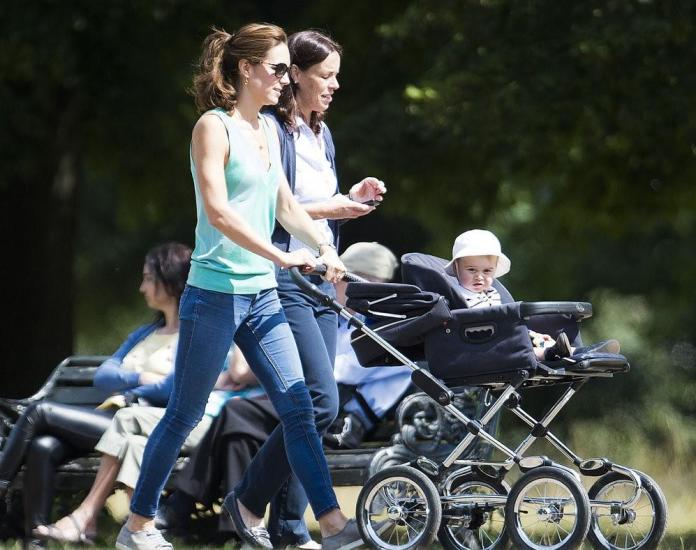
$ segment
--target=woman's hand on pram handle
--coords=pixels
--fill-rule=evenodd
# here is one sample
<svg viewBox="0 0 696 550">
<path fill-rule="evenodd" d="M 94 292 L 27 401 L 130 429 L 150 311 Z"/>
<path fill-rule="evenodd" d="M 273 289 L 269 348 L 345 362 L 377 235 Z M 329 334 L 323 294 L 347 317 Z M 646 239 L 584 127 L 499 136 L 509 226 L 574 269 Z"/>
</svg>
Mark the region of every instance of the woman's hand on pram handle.
<svg viewBox="0 0 696 550">
<path fill-rule="evenodd" d="M 322 245 L 319 245 L 319 251 L 321 255 L 317 260 L 317 264 L 322 264 L 325 268 L 324 272 L 321 276 L 326 280 L 332 283 L 340 281 L 346 272 L 346 268 L 338 256 L 336 249 L 332 244 L 326 244 Z"/>
<path fill-rule="evenodd" d="M 290 268 L 289 271 L 293 279 L 297 283 L 295 276 L 302 278 L 303 282 L 305 280 L 301 275 L 318 275 L 324 277 L 327 269 L 324 264 L 320 263 L 309 269 L 306 269 L 295 267 Z M 370 282 L 357 275 L 346 271 L 344 271 L 340 279 L 347 282 L 356 282 L 363 283 Z M 296 275 L 292 276 L 294 272 Z M 298 283 L 299 286 L 303 286 Z"/>
<path fill-rule="evenodd" d="M 281 253 L 281 258 L 279 262 L 281 269 L 299 268 L 305 273 L 311 272 L 317 266 L 317 259 L 306 249 L 302 248 L 291 252 L 285 252 Z"/>
</svg>

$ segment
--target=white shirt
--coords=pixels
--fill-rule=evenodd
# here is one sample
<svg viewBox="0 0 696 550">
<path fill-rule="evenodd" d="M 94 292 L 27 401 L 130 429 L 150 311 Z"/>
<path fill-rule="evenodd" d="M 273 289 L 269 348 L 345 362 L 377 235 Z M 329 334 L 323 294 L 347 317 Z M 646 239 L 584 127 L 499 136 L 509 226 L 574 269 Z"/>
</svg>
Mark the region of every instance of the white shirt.
<svg viewBox="0 0 696 550">
<path fill-rule="evenodd" d="M 496 306 L 501 304 L 501 297 L 497 290 L 492 288 L 481 292 L 475 292 L 465 288 L 460 285 L 459 289 L 464 298 L 466 304 L 469 309 L 475 308 Z"/>
<path fill-rule="evenodd" d="M 319 135 L 315 134 L 304 121 L 301 117 L 297 117 L 296 122 L 297 127 L 294 133 L 296 156 L 296 174 L 294 196 L 300 204 L 306 204 L 324 201 L 335 195 L 337 180 L 329 160 L 326 156 L 323 123 Z M 333 243 L 333 234 L 326 219 L 313 221 L 322 233 L 326 242 Z M 292 235 L 289 245 L 289 251 L 306 248 L 316 255 L 316 251 Z"/>
</svg>

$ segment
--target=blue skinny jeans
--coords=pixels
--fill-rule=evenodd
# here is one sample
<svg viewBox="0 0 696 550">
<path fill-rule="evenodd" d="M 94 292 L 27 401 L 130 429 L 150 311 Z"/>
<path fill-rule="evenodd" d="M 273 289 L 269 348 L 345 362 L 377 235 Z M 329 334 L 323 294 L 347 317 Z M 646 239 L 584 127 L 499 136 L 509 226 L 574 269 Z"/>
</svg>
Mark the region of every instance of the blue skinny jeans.
<svg viewBox="0 0 696 550">
<path fill-rule="evenodd" d="M 278 285 L 277 291 L 300 355 L 304 377 L 312 399 L 317 430 L 322 436 L 338 415 L 339 400 L 337 387 L 333 373 L 336 349 L 337 329 L 337 315 L 333 310 L 318 303 L 300 290 L 291 279 L 287 270 L 279 270 L 276 274 Z M 267 504 L 271 502 L 268 528 L 272 543 L 279 547 L 291 544 L 302 544 L 311 540 L 303 519 L 308 500 L 298 477 L 294 475 L 287 458 L 282 429 L 279 425 L 256 455 L 236 489 L 236 493 L 244 505 L 261 517 Z M 317 276 L 308 278 L 326 294 L 335 296 L 334 286 Z"/>
<path fill-rule="evenodd" d="M 186 437 L 202 417 L 209 394 L 213 387 L 233 340 L 244 354 L 252 370 L 272 402 L 280 418 L 287 458 L 304 489 L 314 512 L 318 517 L 338 507 L 321 441 L 315 425 L 311 398 L 305 383 L 297 348 L 275 289 L 268 289 L 255 294 L 228 294 L 187 286 L 181 298 L 179 339 L 175 368 L 174 385 L 165 414 L 149 438 L 144 454 L 140 476 L 132 498 L 130 511 L 145 517 L 154 517 L 161 492 Z"/>
</svg>

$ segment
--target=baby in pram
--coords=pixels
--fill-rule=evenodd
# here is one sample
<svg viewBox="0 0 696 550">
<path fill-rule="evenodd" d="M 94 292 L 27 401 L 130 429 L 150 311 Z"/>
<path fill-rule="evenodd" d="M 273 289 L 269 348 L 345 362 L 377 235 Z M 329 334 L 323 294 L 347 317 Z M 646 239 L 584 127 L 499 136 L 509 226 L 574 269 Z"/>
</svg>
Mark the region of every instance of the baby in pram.
<svg viewBox="0 0 696 550">
<path fill-rule="evenodd" d="M 512 261 L 502 252 L 499 240 L 490 230 L 473 229 L 460 234 L 455 240 L 452 253 L 452 259 L 444 268 L 448 274 L 457 277 L 467 309 L 495 306 L 502 304 L 501 294 L 492 286 L 495 279 L 501 277 L 510 271 Z M 535 356 L 539 361 L 558 360 L 576 353 L 593 351 L 617 354 L 620 350 L 620 344 L 615 338 L 581 348 L 573 348 L 565 332 L 560 332 L 555 339 L 548 335 L 529 330 Z"/>
</svg>

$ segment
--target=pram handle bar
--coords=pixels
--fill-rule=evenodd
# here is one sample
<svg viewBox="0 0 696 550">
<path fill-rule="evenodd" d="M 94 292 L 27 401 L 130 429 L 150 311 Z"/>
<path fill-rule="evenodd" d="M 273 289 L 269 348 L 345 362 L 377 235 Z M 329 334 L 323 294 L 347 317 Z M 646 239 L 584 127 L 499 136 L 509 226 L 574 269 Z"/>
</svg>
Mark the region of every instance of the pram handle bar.
<svg viewBox="0 0 696 550">
<path fill-rule="evenodd" d="M 305 285 L 307 282 L 303 275 L 324 275 L 327 270 L 326 266 L 322 264 L 318 264 L 313 270 L 307 273 L 302 272 L 299 267 L 295 267 L 289 268 L 290 275 L 294 282 L 304 290 L 310 290 Z M 346 271 L 341 279 L 346 282 L 369 282 L 358 275 Z M 305 283 L 305 284 L 299 281 L 298 277 Z"/>
<path fill-rule="evenodd" d="M 554 314 L 567 315 L 579 320 L 591 317 L 593 312 L 591 303 L 583 302 L 560 302 L 544 301 L 542 302 L 521 302 L 520 307 L 520 313 L 523 318 L 527 318 L 533 316 Z"/>
<path fill-rule="evenodd" d="M 323 292 L 313 283 L 306 278 L 305 275 L 322 275 L 326 273 L 326 266 L 322 264 L 318 264 L 311 272 L 303 273 L 299 267 L 295 266 L 288 269 L 291 278 L 296 285 L 305 293 L 311 296 L 320 303 L 332 309 L 347 318 L 349 318 L 342 314 L 343 307 L 339 304 L 330 296 Z M 346 272 L 343 276 L 343 280 L 349 282 L 367 282 L 366 280 L 354 274 Z M 351 323 L 357 327 L 358 323 Z"/>
</svg>

